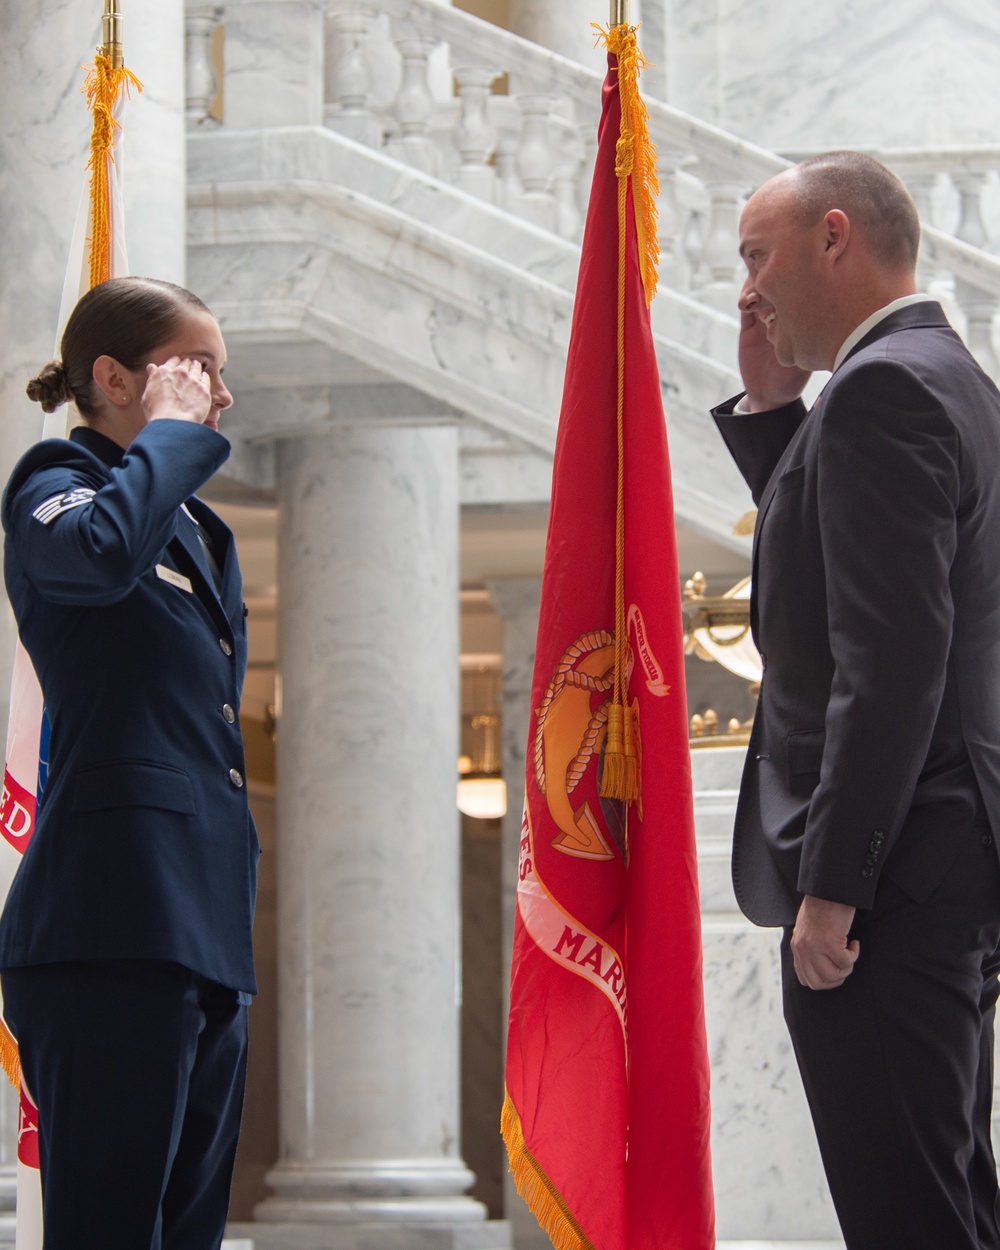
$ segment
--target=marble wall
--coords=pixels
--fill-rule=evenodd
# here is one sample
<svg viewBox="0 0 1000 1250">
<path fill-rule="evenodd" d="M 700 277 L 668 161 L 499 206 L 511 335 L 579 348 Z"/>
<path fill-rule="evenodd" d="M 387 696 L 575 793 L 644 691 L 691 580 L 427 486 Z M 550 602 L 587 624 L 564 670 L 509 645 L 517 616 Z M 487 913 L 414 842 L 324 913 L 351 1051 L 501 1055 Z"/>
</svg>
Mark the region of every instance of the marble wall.
<svg viewBox="0 0 1000 1250">
<path fill-rule="evenodd" d="M 768 148 L 785 151 L 807 148 L 966 145 L 995 142 L 1000 124 L 1000 102 L 995 87 L 1000 68 L 1000 9 L 982 0 L 956 0 L 948 4 L 929 4 L 922 0 L 899 0 L 889 5 L 865 0 L 818 0 L 806 6 L 795 0 L 760 0 L 751 6 L 736 0 L 645 0 L 666 11 L 666 98 L 674 105 Z"/>
</svg>

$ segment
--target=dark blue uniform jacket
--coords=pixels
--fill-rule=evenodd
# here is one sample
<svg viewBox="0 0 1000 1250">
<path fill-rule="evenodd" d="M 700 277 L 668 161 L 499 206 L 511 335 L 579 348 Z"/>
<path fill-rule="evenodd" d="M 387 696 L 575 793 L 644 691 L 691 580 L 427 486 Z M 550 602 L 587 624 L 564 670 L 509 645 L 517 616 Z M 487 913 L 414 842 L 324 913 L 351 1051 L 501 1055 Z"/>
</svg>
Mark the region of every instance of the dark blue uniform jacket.
<svg viewBox="0 0 1000 1250">
<path fill-rule="evenodd" d="M 34 446 L 16 466 L 2 500 L 5 581 L 21 636 L 38 674 L 51 724 L 49 771 L 35 829 L 0 918 L 0 968 L 69 960 L 137 958 L 172 960 L 238 991 L 255 992 L 251 937 L 259 845 L 247 801 L 244 757 L 238 714 L 248 649 L 241 581 L 232 533 L 194 494 L 228 457 L 229 442 L 210 428 L 183 421 L 159 419 L 143 429 L 126 452 L 92 429 L 75 429 L 70 440 L 48 440 Z M 182 503 L 206 530 L 222 577 L 218 594 L 198 532 Z"/>
</svg>

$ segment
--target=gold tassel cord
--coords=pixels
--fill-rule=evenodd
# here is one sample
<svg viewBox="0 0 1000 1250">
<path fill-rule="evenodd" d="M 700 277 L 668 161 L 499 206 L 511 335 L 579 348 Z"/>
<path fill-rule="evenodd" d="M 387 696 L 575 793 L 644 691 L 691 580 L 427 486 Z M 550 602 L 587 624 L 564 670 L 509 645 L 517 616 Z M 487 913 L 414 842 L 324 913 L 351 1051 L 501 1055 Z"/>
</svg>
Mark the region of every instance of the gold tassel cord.
<svg viewBox="0 0 1000 1250">
<path fill-rule="evenodd" d="M 525 1143 L 518 1113 L 506 1090 L 501 1116 L 501 1131 L 507 1150 L 510 1168 L 518 1192 L 527 1204 L 556 1250 L 594 1250 L 593 1246 L 570 1212 L 565 1202 L 543 1171 Z"/>
<path fill-rule="evenodd" d="M 599 38 L 617 59 L 621 118 L 616 150 L 618 252 L 617 256 L 617 370 L 616 425 L 618 462 L 616 524 L 615 630 L 615 679 L 613 699 L 609 707 L 601 786 L 602 796 L 633 803 L 641 800 L 641 780 L 633 711 L 628 702 L 628 642 L 626 624 L 624 576 L 625 542 L 624 493 L 624 419 L 626 246 L 629 179 L 631 186 L 641 275 L 647 307 L 656 291 L 659 253 L 656 228 L 658 183 L 654 147 L 649 138 L 648 114 L 638 90 L 638 76 L 647 64 L 636 44 L 636 28 L 628 25 L 613 26 L 606 30 L 594 23 Z"/>
<path fill-rule="evenodd" d="M 656 147 L 650 139 L 648 111 L 639 91 L 638 82 L 641 71 L 653 67 L 644 57 L 638 46 L 636 36 L 637 28 L 629 25 L 613 26 L 607 29 L 591 22 L 598 39 L 618 61 L 622 135 L 628 135 L 632 151 L 632 188 L 640 267 L 647 306 L 651 303 L 657 289 L 659 257 L 657 225 L 659 185 L 656 170 Z"/>
<path fill-rule="evenodd" d="M 141 92 L 142 85 L 134 74 L 124 66 L 113 67 L 111 59 L 102 52 L 97 52 L 93 66 L 88 67 L 84 89 L 93 120 L 88 168 L 90 172 L 91 230 L 90 239 L 90 287 L 97 286 L 111 276 L 111 250 L 112 246 L 109 184 L 115 131 L 119 126 L 112 113 L 121 98 L 133 86 Z"/>
</svg>

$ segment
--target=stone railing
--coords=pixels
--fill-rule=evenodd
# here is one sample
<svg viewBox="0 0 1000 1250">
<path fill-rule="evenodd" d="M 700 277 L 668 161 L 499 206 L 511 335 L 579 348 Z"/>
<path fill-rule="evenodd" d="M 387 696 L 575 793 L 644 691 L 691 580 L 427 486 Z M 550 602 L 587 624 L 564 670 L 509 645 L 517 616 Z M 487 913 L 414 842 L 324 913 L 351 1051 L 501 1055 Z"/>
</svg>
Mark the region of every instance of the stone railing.
<svg viewBox="0 0 1000 1250">
<path fill-rule="evenodd" d="M 323 125 L 571 241 L 580 237 L 596 140 L 601 78 L 598 73 L 437 0 L 371 0 L 363 10 L 352 0 L 226 0 L 188 3 L 188 117 L 192 128 L 217 125 L 238 130 L 293 125 Z M 741 272 L 737 251 L 737 223 L 748 192 L 786 165 L 787 160 L 647 97 L 653 139 L 659 153 L 662 284 L 724 313 L 732 313 Z M 920 275 L 923 285 L 944 299 L 977 356 L 992 375 L 1000 374 L 992 336 L 1000 295 L 1000 261 L 989 250 L 1000 234 L 999 148 L 933 149 L 878 153 L 910 187 L 926 225 Z M 217 28 L 225 26 L 222 122 L 209 115 L 216 94 Z"/>
</svg>

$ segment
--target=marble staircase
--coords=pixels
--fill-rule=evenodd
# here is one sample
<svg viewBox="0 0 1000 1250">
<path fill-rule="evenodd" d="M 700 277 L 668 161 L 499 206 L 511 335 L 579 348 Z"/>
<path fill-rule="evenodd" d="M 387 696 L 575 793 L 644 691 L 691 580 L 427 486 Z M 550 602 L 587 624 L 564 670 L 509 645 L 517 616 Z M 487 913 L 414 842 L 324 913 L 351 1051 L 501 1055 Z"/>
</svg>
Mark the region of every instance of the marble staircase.
<svg viewBox="0 0 1000 1250">
<path fill-rule="evenodd" d="M 437 0 L 375 0 L 364 12 L 342 0 L 301 7 L 282 0 L 187 4 L 189 264 L 201 291 L 222 317 L 241 398 L 240 444 L 231 471 L 250 487 L 272 486 L 274 439 L 334 425 L 339 417 L 457 421 L 462 435 L 464 502 L 508 502 L 546 497 L 600 98 L 600 74 Z M 652 316 L 671 442 L 678 520 L 740 551 L 731 527 L 750 503 L 706 413 L 709 406 L 736 388 L 734 300 L 739 281 L 736 230 L 740 205 L 750 189 L 784 166 L 786 160 L 649 97 L 650 124 L 661 162 L 661 285 Z M 1000 294 L 1000 261 L 992 253 L 1000 148 L 880 151 L 912 188 L 928 223 L 942 217 L 952 232 L 926 225 L 921 273 L 925 286 L 940 296 L 988 371 L 998 372 L 992 327 Z M 211 57 L 216 28 L 224 30 L 221 113 Z"/>
</svg>

